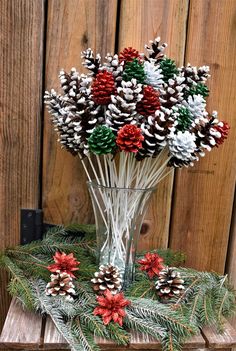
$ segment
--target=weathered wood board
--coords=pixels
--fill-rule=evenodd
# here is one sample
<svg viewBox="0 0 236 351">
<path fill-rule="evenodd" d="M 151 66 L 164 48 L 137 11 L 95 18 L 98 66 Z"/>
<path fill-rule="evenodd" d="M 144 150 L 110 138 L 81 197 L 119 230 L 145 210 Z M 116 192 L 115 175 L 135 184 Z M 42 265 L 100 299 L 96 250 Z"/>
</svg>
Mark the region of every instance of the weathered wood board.
<svg viewBox="0 0 236 351">
<path fill-rule="evenodd" d="M 129 0 L 121 2 L 121 7 L 119 31 L 119 50 L 130 46 L 144 52 L 144 44 L 148 44 L 148 41 L 160 36 L 163 42 L 169 43 L 165 53 L 174 58 L 178 65 L 182 65 L 184 60 L 186 32 L 188 8 L 188 0 L 175 1 L 169 0 Z M 157 191 L 153 198 L 146 216 L 144 231 L 140 238 L 139 249 L 144 250 L 153 249 L 159 247 L 167 247 L 168 243 L 169 230 L 171 207 L 171 203 L 173 179 L 173 173 L 158 185 Z"/>
<path fill-rule="evenodd" d="M 236 64 L 235 60 L 236 50 L 236 24 L 235 20 L 236 10 L 236 2 L 232 0 L 226 1 L 223 6 L 221 0 L 191 0 L 190 4 L 185 62 L 190 62 L 194 65 L 209 65 L 211 69 L 211 75 L 209 86 L 211 92 L 208 102 L 208 111 L 218 110 L 220 119 L 227 120 L 231 127 L 229 138 L 219 150 L 214 150 L 203 159 L 194 168 L 184 169 L 177 172 L 175 182 L 171 218 L 170 246 L 175 249 L 181 249 L 187 253 L 187 265 L 204 270 L 214 270 L 224 273 L 227 250 L 236 176 L 236 149 L 235 145 L 236 131 L 236 107 L 235 103 L 236 77 Z"/>
<path fill-rule="evenodd" d="M 0 63 L 1 78 L 0 83 L 0 148 L 1 152 L 0 165 L 0 249 L 19 244 L 20 208 L 38 208 L 40 191 L 40 153 L 42 94 L 43 64 L 44 4 L 43 0 L 32 1 L 24 0 L 1 0 L 0 5 L 0 50 L 1 54 Z M 9 305 L 9 299 L 6 291 L 7 275 L 1 271 L 0 282 L 0 330 Z"/>
</svg>

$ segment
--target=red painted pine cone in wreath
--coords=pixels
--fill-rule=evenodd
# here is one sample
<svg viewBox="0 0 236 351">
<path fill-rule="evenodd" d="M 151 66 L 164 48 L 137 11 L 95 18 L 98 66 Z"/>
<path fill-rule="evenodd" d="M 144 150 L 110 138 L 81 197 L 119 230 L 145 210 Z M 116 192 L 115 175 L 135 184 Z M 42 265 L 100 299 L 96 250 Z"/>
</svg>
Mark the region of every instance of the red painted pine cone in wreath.
<svg viewBox="0 0 236 351">
<path fill-rule="evenodd" d="M 124 48 L 122 52 L 120 52 L 119 57 L 119 61 L 122 62 L 122 61 L 127 62 L 131 62 L 136 58 L 140 58 L 140 56 L 139 52 L 135 49 L 131 48 L 133 47 L 127 47 L 129 48 Z"/>
<path fill-rule="evenodd" d="M 111 100 L 111 95 L 115 93 L 115 84 L 113 74 L 105 70 L 97 74 L 95 79 L 92 85 L 92 95 L 93 100 L 96 104 L 103 105 L 107 105 Z"/>
<path fill-rule="evenodd" d="M 152 87 L 150 86 L 146 86 L 143 90 L 143 97 L 141 101 L 137 104 L 137 109 L 138 113 L 142 115 L 147 117 L 155 114 L 155 111 L 160 109 L 160 104 L 159 95 L 157 91 Z"/>
<path fill-rule="evenodd" d="M 119 148 L 124 151 L 128 152 L 132 152 L 136 153 L 141 147 L 142 149 L 142 142 L 144 139 L 144 137 L 141 132 L 141 129 L 136 126 L 137 125 L 125 124 L 118 132 L 116 142 Z"/>
</svg>

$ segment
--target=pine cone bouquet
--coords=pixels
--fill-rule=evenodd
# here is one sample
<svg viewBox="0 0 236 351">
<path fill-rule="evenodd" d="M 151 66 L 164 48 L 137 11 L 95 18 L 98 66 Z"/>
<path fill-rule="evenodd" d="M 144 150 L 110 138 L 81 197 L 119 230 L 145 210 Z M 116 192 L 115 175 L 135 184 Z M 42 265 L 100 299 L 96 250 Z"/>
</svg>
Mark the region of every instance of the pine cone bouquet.
<svg viewBox="0 0 236 351">
<path fill-rule="evenodd" d="M 68 73 L 62 69 L 59 76 L 63 93 L 59 94 L 53 90 L 45 93 L 45 102 L 52 117 L 52 123 L 59 136 L 58 140 L 64 148 L 75 156 L 79 156 L 89 181 L 89 185 L 98 183 L 99 191 L 90 191 L 94 204 L 94 209 L 98 209 L 104 225 L 104 232 L 109 233 L 112 227 L 112 241 L 107 235 L 100 250 L 107 253 L 99 256 L 107 260 L 100 263 L 108 264 L 108 253 L 113 255 L 111 262 L 119 267 L 122 272 L 126 272 L 127 252 L 135 253 L 136 243 L 130 249 L 128 237 L 133 229 L 138 209 L 143 210 L 149 195 L 142 197 L 142 207 L 135 196 L 126 191 L 126 196 L 107 196 L 107 189 L 114 190 L 134 189 L 145 192 L 151 191 L 173 168 L 193 166 L 206 152 L 221 145 L 225 140 L 229 131 L 227 123 L 218 120 L 215 113 L 209 114 L 207 110 L 206 98 L 208 94 L 207 81 L 209 77 L 209 67 L 203 66 L 198 68 L 190 65 L 178 68 L 174 60 L 163 54 L 167 44 L 161 42 L 159 37 L 145 45 L 146 55 L 133 48 L 127 47 L 118 54 L 107 53 L 104 63 L 100 55 L 89 49 L 82 52 L 83 64 L 89 71 L 87 75 L 78 73 L 74 68 Z M 94 287 L 96 291 L 105 290 L 108 282 L 111 289 L 118 290 L 117 281 L 108 268 L 108 276 L 103 277 L 103 270 L 94 277 Z M 149 276 L 155 273 L 149 258 L 146 269 L 150 269 Z M 104 186 L 104 192 L 100 190 Z"/>
<path fill-rule="evenodd" d="M 209 76 L 209 66 L 196 67 L 189 65 L 178 68 L 174 60 L 163 54 L 167 44 L 161 44 L 159 37 L 145 45 L 147 56 L 131 47 L 124 48 L 119 54 L 112 54 L 108 53 L 103 64 L 100 54 L 95 55 L 90 48 L 82 52 L 83 65 L 90 71 L 89 75 L 79 74 L 74 67 L 69 74 L 62 69 L 59 74 L 63 94 L 59 95 L 54 91 L 46 92 L 45 99 L 61 144 L 74 155 L 80 154 L 83 158 L 93 153 L 100 155 L 110 154 L 115 155 L 116 151 L 112 144 L 112 137 L 103 127 L 109 128 L 115 136 L 119 150 L 138 153 L 136 160 L 143 160 L 150 157 L 155 158 L 164 147 L 168 148 L 171 159 L 168 166 L 176 167 L 189 166 L 199 159 L 198 155 L 205 154 L 202 150 L 205 145 L 220 145 L 227 137 L 228 129 L 219 125 L 212 128 L 209 124 L 211 119 L 206 109 L 206 97 L 209 93 L 206 83 Z M 109 146 L 105 146 L 108 134 L 110 139 Z M 135 126 L 140 129 L 142 135 L 138 135 L 138 130 L 130 126 Z M 97 128 L 102 126 L 104 134 Z M 98 142 L 99 137 L 106 140 Z M 195 141 L 197 147 L 193 146 Z"/>
</svg>

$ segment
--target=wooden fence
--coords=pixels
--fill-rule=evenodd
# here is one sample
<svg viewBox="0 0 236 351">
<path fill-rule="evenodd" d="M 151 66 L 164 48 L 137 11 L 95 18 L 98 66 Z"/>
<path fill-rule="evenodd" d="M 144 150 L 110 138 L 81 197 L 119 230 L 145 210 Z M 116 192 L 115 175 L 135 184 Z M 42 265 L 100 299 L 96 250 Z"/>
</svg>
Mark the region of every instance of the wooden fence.
<svg viewBox="0 0 236 351">
<path fill-rule="evenodd" d="M 236 207 L 233 212 L 236 167 L 236 95 L 236 0 L 33 0 L 0 0 L 1 15 L 0 20 L 0 151 L 0 249 L 17 244 L 19 240 L 19 221 L 20 208 L 43 208 L 46 221 L 51 223 L 92 222 L 93 218 L 90 201 L 82 168 L 78 159 L 61 150 L 56 141 L 56 136 L 49 121 L 48 113 L 44 110 L 42 100 L 44 88 L 58 87 L 58 72 L 61 67 L 67 70 L 74 66 L 81 70 L 80 51 L 90 46 L 103 54 L 129 46 L 142 50 L 145 43 L 159 35 L 168 45 L 167 54 L 174 58 L 179 66 L 190 62 L 194 65 L 211 65 L 209 110 L 217 109 L 221 118 L 227 120 L 231 126 L 230 137 L 220 150 L 214 151 L 193 168 L 179 170 L 160 185 L 146 218 L 148 231 L 141 235 L 140 246 L 144 249 L 169 246 L 187 252 L 187 264 L 199 269 L 212 269 L 222 273 L 227 271 L 236 284 Z M 0 322 L 3 322 L 9 299 L 6 292 L 7 276 L 2 271 L 0 293 Z"/>
</svg>

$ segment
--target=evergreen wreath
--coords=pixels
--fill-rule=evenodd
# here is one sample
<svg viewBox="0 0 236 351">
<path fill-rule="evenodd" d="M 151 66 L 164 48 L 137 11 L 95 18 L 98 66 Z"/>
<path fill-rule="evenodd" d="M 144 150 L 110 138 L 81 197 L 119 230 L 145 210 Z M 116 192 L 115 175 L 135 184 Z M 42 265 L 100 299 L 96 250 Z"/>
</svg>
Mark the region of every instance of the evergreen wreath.
<svg viewBox="0 0 236 351">
<path fill-rule="evenodd" d="M 16 296 L 27 309 L 40 313 L 46 313 L 51 317 L 60 333 L 64 336 L 73 351 L 95 351 L 100 349 L 93 339 L 94 335 L 113 340 L 118 344 L 129 345 L 130 330 L 148 334 L 160 341 L 164 350 L 180 350 L 185 340 L 198 332 L 201 327 L 214 324 L 222 331 L 222 317 L 227 317 L 233 314 L 235 307 L 235 292 L 229 284 L 226 276 L 222 276 L 212 272 L 200 272 L 192 269 L 178 267 L 184 260 L 184 255 L 180 252 L 175 253 L 170 250 L 158 250 L 147 253 L 141 254 L 137 262 L 135 280 L 131 286 L 123 291 L 112 291 L 114 280 L 113 273 L 117 279 L 117 271 L 109 267 L 108 272 L 102 266 L 96 275 L 98 268 L 96 264 L 97 254 L 94 226 L 76 225 L 67 227 L 55 227 L 49 230 L 42 241 L 33 242 L 27 245 L 8 249 L 0 256 L 0 265 L 8 270 L 12 278 L 8 288 L 11 295 Z M 96 296 L 93 286 L 94 275 L 98 278 L 95 283 L 108 277 L 112 288 Z M 53 273 L 49 284 L 50 276 L 49 270 Z"/>
</svg>

